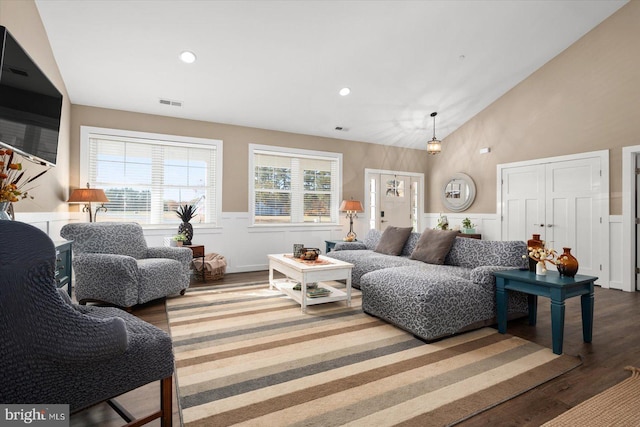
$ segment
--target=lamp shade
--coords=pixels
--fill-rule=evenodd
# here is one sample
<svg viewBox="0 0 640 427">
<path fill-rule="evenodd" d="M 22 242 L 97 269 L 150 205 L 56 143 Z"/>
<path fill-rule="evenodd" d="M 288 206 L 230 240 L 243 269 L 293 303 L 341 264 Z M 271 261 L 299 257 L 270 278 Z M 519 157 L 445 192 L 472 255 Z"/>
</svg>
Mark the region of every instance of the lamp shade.
<svg viewBox="0 0 640 427">
<path fill-rule="evenodd" d="M 339 209 L 342 212 L 364 212 L 363 206 L 362 205 L 360 201 L 352 200 L 343 200 Z"/>
<path fill-rule="evenodd" d="M 67 201 L 69 203 L 88 203 L 95 202 L 104 203 L 109 202 L 109 200 L 102 189 L 86 188 L 74 189 Z"/>
<path fill-rule="evenodd" d="M 427 153 L 432 155 L 439 154 L 441 151 L 441 141 L 438 140 L 434 138 L 435 139 L 433 139 L 427 143 Z"/>
</svg>

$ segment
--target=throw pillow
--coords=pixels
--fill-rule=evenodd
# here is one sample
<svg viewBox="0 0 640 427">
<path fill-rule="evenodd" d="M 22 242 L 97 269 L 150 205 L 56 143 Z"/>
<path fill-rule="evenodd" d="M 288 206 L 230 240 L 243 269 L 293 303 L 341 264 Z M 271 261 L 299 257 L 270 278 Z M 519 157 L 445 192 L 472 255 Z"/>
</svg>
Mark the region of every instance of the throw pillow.
<svg viewBox="0 0 640 427">
<path fill-rule="evenodd" d="M 400 255 L 407 240 L 412 231 L 412 227 L 400 227 L 388 226 L 382 234 L 379 242 L 374 250 L 376 252 L 389 255 Z"/>
<path fill-rule="evenodd" d="M 409 258 L 427 263 L 441 265 L 443 264 L 458 234 L 458 231 L 452 230 L 443 230 L 425 229 L 417 243 L 415 248 Z"/>
</svg>

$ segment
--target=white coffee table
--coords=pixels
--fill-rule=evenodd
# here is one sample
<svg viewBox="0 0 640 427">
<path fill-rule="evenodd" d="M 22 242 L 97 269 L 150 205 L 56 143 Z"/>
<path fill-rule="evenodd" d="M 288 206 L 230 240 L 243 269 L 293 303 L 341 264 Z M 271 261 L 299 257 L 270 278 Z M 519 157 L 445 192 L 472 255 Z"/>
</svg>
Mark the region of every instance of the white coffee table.
<svg viewBox="0 0 640 427">
<path fill-rule="evenodd" d="M 289 296 L 301 305 L 301 309 L 305 313 L 307 305 L 312 305 L 346 300 L 347 306 L 351 306 L 351 272 L 354 264 L 319 256 L 319 260 L 326 262 L 321 264 L 309 264 L 298 261 L 289 254 L 269 254 L 269 276 L 270 290 L 275 287 Z M 316 282 L 320 287 L 330 290 L 330 295 L 323 297 L 311 298 L 307 297 L 307 284 Z M 335 288 L 326 282 L 337 280 L 346 280 L 346 292 Z M 274 269 L 284 274 L 287 278 L 274 280 L 273 275 Z M 301 290 L 299 291 L 293 289 L 297 282 L 301 282 Z"/>
</svg>

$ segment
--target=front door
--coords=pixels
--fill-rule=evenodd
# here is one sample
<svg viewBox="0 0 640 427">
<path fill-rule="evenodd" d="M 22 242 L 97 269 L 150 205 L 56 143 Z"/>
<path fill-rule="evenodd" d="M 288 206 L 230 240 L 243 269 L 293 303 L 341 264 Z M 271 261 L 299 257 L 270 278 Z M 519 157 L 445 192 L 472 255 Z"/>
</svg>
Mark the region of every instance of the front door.
<svg viewBox="0 0 640 427">
<path fill-rule="evenodd" d="M 412 193 L 411 188 L 411 177 L 400 175 L 380 174 L 380 205 L 379 209 L 380 227 L 381 231 L 390 225 L 398 227 L 412 227 L 412 223 L 411 206 L 412 208 L 411 197 Z"/>
</svg>

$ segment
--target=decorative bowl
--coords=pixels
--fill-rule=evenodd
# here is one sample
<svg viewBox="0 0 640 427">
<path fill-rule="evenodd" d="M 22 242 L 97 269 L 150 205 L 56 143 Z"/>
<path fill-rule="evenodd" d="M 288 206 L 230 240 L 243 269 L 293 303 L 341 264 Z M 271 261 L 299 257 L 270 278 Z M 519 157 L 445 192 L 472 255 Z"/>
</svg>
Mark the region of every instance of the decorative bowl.
<svg viewBox="0 0 640 427">
<path fill-rule="evenodd" d="M 316 248 L 303 248 L 300 255 L 300 259 L 312 261 L 317 259 L 320 253 L 320 249 Z"/>
</svg>

